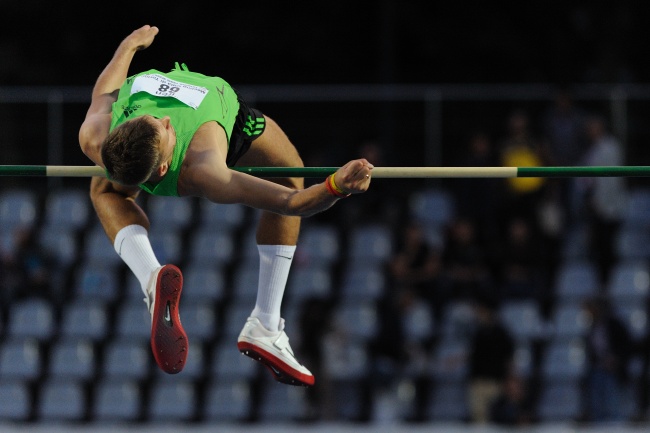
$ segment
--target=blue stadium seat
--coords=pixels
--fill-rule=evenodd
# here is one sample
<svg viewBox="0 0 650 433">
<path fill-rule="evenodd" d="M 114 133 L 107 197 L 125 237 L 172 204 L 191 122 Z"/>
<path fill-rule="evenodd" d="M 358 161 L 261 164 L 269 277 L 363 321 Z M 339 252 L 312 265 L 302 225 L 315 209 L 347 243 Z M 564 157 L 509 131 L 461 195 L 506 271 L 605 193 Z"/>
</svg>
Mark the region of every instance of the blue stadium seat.
<svg viewBox="0 0 650 433">
<path fill-rule="evenodd" d="M 534 363 L 535 363 L 533 351 L 531 343 L 527 342 L 519 342 L 516 344 L 513 362 L 514 373 L 521 377 L 527 378 L 531 376 L 534 372 L 535 367 Z"/>
<path fill-rule="evenodd" d="M 121 292 L 121 288 L 119 278 L 119 268 L 113 265 L 108 265 L 101 262 L 97 262 L 85 261 L 76 268 L 73 291 L 74 295 L 82 299 L 95 300 L 105 302 L 112 302 L 116 300 Z"/>
<path fill-rule="evenodd" d="M 566 233 L 563 238 L 561 249 L 561 256 L 563 260 L 568 261 L 583 260 L 587 259 L 589 250 L 588 237 L 588 227 L 584 224 L 577 224 L 567 228 Z"/>
<path fill-rule="evenodd" d="M 115 378 L 110 378 L 97 383 L 94 388 L 94 403 L 92 415 L 95 420 L 112 423 L 117 423 L 127 421 L 135 421 L 139 418 L 142 405 L 142 394 L 139 386 L 137 382 Z"/>
<path fill-rule="evenodd" d="M 238 349 L 236 344 L 236 340 L 224 340 L 223 342 L 216 345 L 213 351 L 212 362 L 212 368 L 211 375 L 216 378 L 217 382 L 224 380 L 246 380 L 254 378 L 259 373 L 259 363 L 241 354 Z"/>
<path fill-rule="evenodd" d="M 558 305 L 553 312 L 551 318 L 552 330 L 554 338 L 566 338 L 568 339 L 585 336 L 589 329 L 591 319 L 581 303 L 566 302 Z"/>
<path fill-rule="evenodd" d="M 191 197 L 172 198 L 166 197 L 149 195 L 147 198 L 146 206 L 148 215 L 151 222 L 151 227 L 157 229 L 162 228 L 174 231 L 183 230 L 192 222 L 194 199 Z"/>
<path fill-rule="evenodd" d="M 214 339 L 218 333 L 218 323 L 215 308 L 207 301 L 182 299 L 182 302 L 180 302 L 179 311 L 183 326 L 189 338 L 193 341 L 208 341 Z"/>
<path fill-rule="evenodd" d="M 259 411 L 259 416 L 262 421 L 270 423 L 298 421 L 306 418 L 308 406 L 306 400 L 306 389 L 302 387 L 286 386 L 269 380 L 266 383 L 260 404 Z"/>
<path fill-rule="evenodd" d="M 136 340 L 127 338 L 117 338 L 104 345 L 103 367 L 102 368 L 103 374 L 110 379 L 123 379 L 136 381 L 145 379 L 149 374 L 153 358 L 148 340 L 140 339 Z"/>
<path fill-rule="evenodd" d="M 650 229 L 637 226 L 622 226 L 615 236 L 614 243 L 615 241 L 614 249 L 619 259 L 625 261 L 642 260 L 646 260 L 650 258 Z"/>
<path fill-rule="evenodd" d="M 430 371 L 431 377 L 437 381 L 461 381 L 465 380 L 468 374 L 469 362 L 469 348 L 466 342 L 447 338 L 440 341 L 434 347 L 432 353 Z"/>
<path fill-rule="evenodd" d="M 15 228 L 20 227 L 30 228 L 34 226 L 37 218 L 38 204 L 38 197 L 34 191 L 23 189 L 11 189 L 3 191 L 0 195 L 0 227 L 8 233 L 12 233 Z"/>
<path fill-rule="evenodd" d="M 404 331 L 404 338 L 408 341 L 417 341 L 421 342 L 432 338 L 435 334 L 435 321 L 430 306 L 426 302 L 419 300 L 414 300 L 413 303 L 405 313 L 402 320 Z"/>
<path fill-rule="evenodd" d="M 40 391 L 40 398 L 38 399 L 37 414 L 38 418 L 42 421 L 79 421 L 84 417 L 86 408 L 86 399 L 83 387 L 79 382 L 66 380 L 58 380 L 54 379 L 41 384 Z"/>
<path fill-rule="evenodd" d="M 560 266 L 557 272 L 555 284 L 555 293 L 557 297 L 563 300 L 571 300 L 576 301 L 588 299 L 598 294 L 600 290 L 600 284 L 598 271 L 592 263 L 585 261 L 573 261 L 563 262 Z"/>
<path fill-rule="evenodd" d="M 543 387 L 537 407 L 537 415 L 541 421 L 546 422 L 573 421 L 580 415 L 581 409 L 582 394 L 579 381 L 573 380 L 569 381 L 547 381 L 542 384 Z"/>
<path fill-rule="evenodd" d="M 31 408 L 31 397 L 29 387 L 25 382 L 17 380 L 0 380 L 0 396 L 2 404 L 0 404 L 0 423 L 7 421 L 15 422 L 24 421 L 30 416 Z"/>
<path fill-rule="evenodd" d="M 222 337 L 226 340 L 231 341 L 235 341 L 242 329 L 247 319 L 250 315 L 254 307 L 254 299 L 251 301 L 250 299 L 244 301 L 236 299 L 230 303 L 225 313 L 225 320 L 223 324 L 223 328 Z"/>
<path fill-rule="evenodd" d="M 55 343 L 50 349 L 49 372 L 50 376 L 65 380 L 88 380 L 92 378 L 95 373 L 97 360 L 94 347 L 91 341 L 82 339 L 64 339 Z"/>
<path fill-rule="evenodd" d="M 151 335 L 151 316 L 144 302 L 136 300 L 120 305 L 116 313 L 116 324 L 113 329 L 117 336 L 138 339 L 149 340 Z"/>
<path fill-rule="evenodd" d="M 18 301 L 11 305 L 9 316 L 8 331 L 10 335 L 20 338 L 35 338 L 41 340 L 45 340 L 51 338 L 56 331 L 55 312 L 53 305 L 41 298 L 31 298 Z"/>
<path fill-rule="evenodd" d="M 650 226 L 650 188 L 636 188 L 629 192 L 626 210 L 623 217 L 624 225 L 640 227 L 646 227 Z"/>
<path fill-rule="evenodd" d="M 42 350 L 37 340 L 31 339 L 25 339 L 11 338 L 1 343 L 0 348 L 0 376 L 4 379 L 16 379 L 33 380 L 40 376 L 42 371 L 43 355 Z"/>
<path fill-rule="evenodd" d="M 326 265 L 317 264 L 307 267 L 296 267 L 290 273 L 285 295 L 289 297 L 292 303 L 297 303 L 312 298 L 325 300 L 331 298 L 332 294 L 332 280 L 330 268 Z"/>
<path fill-rule="evenodd" d="M 226 230 L 231 231 L 239 228 L 245 222 L 247 215 L 247 209 L 244 205 L 238 204 L 218 204 L 205 200 L 200 201 L 198 219 L 201 227 L 218 230 Z"/>
<path fill-rule="evenodd" d="M 648 299 L 650 291 L 650 270 L 646 261 L 639 261 L 627 262 L 628 261 L 615 264 L 606 285 L 606 292 L 610 300 L 616 303 L 621 302 L 625 303 L 630 302 L 636 302 L 643 303 Z"/>
<path fill-rule="evenodd" d="M 441 226 L 444 227 L 451 221 L 455 213 L 455 204 L 452 196 L 448 191 L 441 189 L 432 188 L 414 192 L 410 197 L 408 205 L 410 216 L 415 220 L 425 225 Z"/>
<path fill-rule="evenodd" d="M 182 232 L 168 228 L 164 224 L 154 227 L 152 227 L 149 232 L 149 238 L 153 250 L 158 260 L 162 264 L 176 264 L 184 258 L 185 253 L 183 246 Z"/>
<path fill-rule="evenodd" d="M 67 271 L 67 267 L 73 264 L 78 257 L 78 248 L 76 236 L 72 228 L 64 227 L 46 227 L 41 230 L 39 239 L 41 247 L 53 257 L 57 266 L 64 268 L 63 271 Z"/>
<path fill-rule="evenodd" d="M 197 392 L 194 385 L 191 381 L 167 375 L 158 378 L 160 379 L 152 385 L 147 412 L 150 421 L 155 422 L 178 422 L 191 420 L 196 414 L 198 407 L 198 399 Z"/>
<path fill-rule="evenodd" d="M 372 224 L 374 225 L 363 226 L 355 228 L 351 233 L 348 243 L 348 257 L 350 261 L 372 264 L 382 264 L 388 261 L 391 257 L 393 253 L 393 235 L 391 226 L 387 224 Z"/>
<path fill-rule="evenodd" d="M 81 299 L 76 299 L 64 306 L 62 316 L 62 322 L 60 332 L 65 337 L 76 337 L 89 338 L 96 341 L 104 339 L 109 334 L 109 318 L 105 303 L 99 300 Z"/>
<path fill-rule="evenodd" d="M 189 249 L 189 262 L 204 268 L 221 266 L 230 264 L 235 258 L 235 253 L 234 234 L 230 231 L 226 229 L 218 229 L 201 226 L 192 232 Z"/>
<path fill-rule="evenodd" d="M 465 341 L 469 338 L 473 330 L 475 318 L 473 307 L 470 303 L 463 301 L 450 302 L 443 312 L 441 320 L 440 331 L 443 337 Z"/>
<path fill-rule="evenodd" d="M 305 224 L 301 231 L 300 238 L 297 247 L 294 263 L 300 266 L 305 266 L 332 265 L 340 259 L 340 248 L 339 233 L 335 226 L 327 224 Z"/>
<path fill-rule="evenodd" d="M 446 382 L 437 382 L 430 393 L 429 402 L 427 409 L 427 417 L 430 421 L 439 422 L 463 422 L 468 418 L 469 412 L 467 394 L 467 385 L 464 381 Z"/>
<path fill-rule="evenodd" d="M 584 343 L 581 339 L 569 341 L 563 339 L 559 340 L 552 340 L 544 350 L 542 358 L 541 370 L 543 378 L 547 380 L 577 380 L 584 376 L 587 366 L 586 353 Z"/>
<path fill-rule="evenodd" d="M 101 263 L 107 266 L 116 266 L 122 263 L 120 256 L 118 255 L 102 227 L 98 223 L 85 231 L 85 239 L 83 249 L 80 256 L 86 261 L 94 263 Z"/>
<path fill-rule="evenodd" d="M 612 306 L 613 312 L 626 326 L 631 335 L 632 338 L 641 341 L 647 336 L 650 329 L 648 321 L 648 312 L 646 304 L 635 301 L 629 302 L 618 302 Z"/>
<path fill-rule="evenodd" d="M 257 295 L 259 276 L 259 260 L 251 262 L 241 262 L 235 271 L 233 283 L 233 298 L 238 301 L 247 301 L 254 302 Z"/>
<path fill-rule="evenodd" d="M 206 392 L 206 399 L 204 407 L 204 416 L 207 421 L 218 422 L 240 422 L 248 419 L 251 415 L 253 405 L 250 386 L 248 382 L 236 378 L 232 379 L 224 378 L 210 384 Z"/>
<path fill-rule="evenodd" d="M 384 296 L 386 289 L 386 279 L 383 269 L 380 265 L 373 265 L 371 261 L 370 263 L 352 265 L 346 268 L 342 277 L 341 298 L 346 302 L 352 302 L 364 300 L 367 301 L 376 301 Z"/>
<path fill-rule="evenodd" d="M 539 305 L 536 301 L 530 300 L 511 300 L 503 303 L 499 311 L 499 316 L 503 324 L 507 329 L 516 339 L 525 341 L 544 337 L 545 333 L 546 325 L 540 311 Z"/>
<path fill-rule="evenodd" d="M 371 361 L 364 341 L 358 338 L 350 337 L 344 334 L 333 333 L 325 336 L 322 341 L 323 351 L 323 368 L 328 378 L 338 383 L 348 383 L 357 382 L 368 377 L 371 369 Z"/>
<path fill-rule="evenodd" d="M 183 270 L 183 301 L 191 301 L 193 300 L 206 303 L 220 302 L 224 299 L 226 288 L 226 283 L 224 277 L 224 270 L 216 266 L 204 266 L 190 260 L 191 264 Z"/>
<path fill-rule="evenodd" d="M 45 211 L 44 226 L 63 227 L 77 231 L 83 229 L 88 224 L 90 212 L 90 199 L 88 190 L 74 189 L 63 189 L 48 193 L 45 205 Z"/>
<path fill-rule="evenodd" d="M 352 338 L 356 338 L 364 340 L 370 340 L 376 337 L 379 330 L 379 321 L 377 309 L 373 302 L 357 301 L 351 301 L 353 302 L 343 303 L 337 306 L 334 312 L 334 318 L 337 328 L 342 330 L 344 333 Z"/>
</svg>

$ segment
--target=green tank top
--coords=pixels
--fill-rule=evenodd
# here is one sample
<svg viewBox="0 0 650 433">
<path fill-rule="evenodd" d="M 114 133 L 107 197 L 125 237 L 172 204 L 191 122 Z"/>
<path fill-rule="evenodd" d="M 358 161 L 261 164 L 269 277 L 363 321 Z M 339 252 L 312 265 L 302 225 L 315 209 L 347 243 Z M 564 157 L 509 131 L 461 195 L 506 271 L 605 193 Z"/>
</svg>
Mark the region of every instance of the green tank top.
<svg viewBox="0 0 650 433">
<path fill-rule="evenodd" d="M 238 96 L 228 83 L 219 77 L 211 77 L 198 73 L 190 72 L 183 63 L 182 68 L 177 64 L 169 74 L 153 69 L 128 77 L 112 107 L 111 131 L 119 125 L 137 116 L 151 115 L 157 118 L 169 116 L 177 139 L 168 173 L 157 183 L 145 182 L 139 187 L 152 195 L 178 196 L 177 184 L 181 166 L 192 138 L 200 126 L 209 121 L 215 121 L 221 125 L 225 131 L 229 142 L 239 109 Z"/>
</svg>

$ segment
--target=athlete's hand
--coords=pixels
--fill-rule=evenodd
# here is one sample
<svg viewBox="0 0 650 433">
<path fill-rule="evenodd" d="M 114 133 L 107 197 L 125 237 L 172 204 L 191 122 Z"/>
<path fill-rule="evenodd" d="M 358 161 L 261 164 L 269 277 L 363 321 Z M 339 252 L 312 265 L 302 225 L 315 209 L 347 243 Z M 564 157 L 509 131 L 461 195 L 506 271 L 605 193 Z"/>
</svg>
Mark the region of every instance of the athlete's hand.
<svg viewBox="0 0 650 433">
<path fill-rule="evenodd" d="M 369 187 L 371 179 L 371 172 L 374 166 L 365 159 L 357 159 L 349 162 L 342 167 L 338 169 L 334 176 L 335 184 L 345 192 L 353 193 L 353 194 L 365 192 Z"/>
<path fill-rule="evenodd" d="M 122 44 L 124 44 L 129 48 L 135 51 L 145 49 L 151 45 L 156 35 L 157 35 L 159 31 L 158 27 L 146 25 L 134 31 L 123 40 Z"/>
</svg>

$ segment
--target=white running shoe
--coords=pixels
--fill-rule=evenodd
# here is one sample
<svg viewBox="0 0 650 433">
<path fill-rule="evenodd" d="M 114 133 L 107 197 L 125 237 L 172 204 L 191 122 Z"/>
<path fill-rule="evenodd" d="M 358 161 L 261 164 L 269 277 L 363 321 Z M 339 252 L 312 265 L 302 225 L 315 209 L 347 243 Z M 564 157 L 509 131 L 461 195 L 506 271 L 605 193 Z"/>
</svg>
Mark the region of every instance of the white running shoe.
<svg viewBox="0 0 650 433">
<path fill-rule="evenodd" d="M 245 355 L 265 365 L 273 375 L 276 380 L 282 383 L 299 386 L 313 386 L 315 382 L 314 377 L 311 372 L 298 362 L 289 344 L 289 339 L 284 330 L 284 318 L 280 322 L 280 331 L 275 333 L 266 329 L 256 317 L 249 317 L 238 338 L 238 349 Z"/>
<path fill-rule="evenodd" d="M 151 348 L 157 364 L 162 370 L 170 374 L 177 374 L 185 367 L 188 351 L 188 338 L 182 326 L 179 315 L 179 304 L 183 281 L 182 273 L 176 266 L 167 264 L 161 267 L 154 273 L 147 289 L 148 295 L 144 300 L 152 316 L 151 339 Z"/>
</svg>

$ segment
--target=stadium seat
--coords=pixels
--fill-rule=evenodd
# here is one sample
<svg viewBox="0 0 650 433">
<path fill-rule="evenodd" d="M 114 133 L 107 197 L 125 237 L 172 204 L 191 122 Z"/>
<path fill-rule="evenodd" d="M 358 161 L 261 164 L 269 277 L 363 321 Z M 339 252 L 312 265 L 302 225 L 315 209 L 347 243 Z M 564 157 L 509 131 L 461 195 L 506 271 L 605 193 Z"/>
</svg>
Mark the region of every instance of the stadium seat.
<svg viewBox="0 0 650 433">
<path fill-rule="evenodd" d="M 440 331 L 443 337 L 465 341 L 469 338 L 473 329 L 475 318 L 475 314 L 471 304 L 464 301 L 450 302 L 443 311 L 441 320 Z"/>
<path fill-rule="evenodd" d="M 92 342 L 84 339 L 64 339 L 55 343 L 50 349 L 49 360 L 49 371 L 50 377 L 54 377 L 65 380 L 88 380 L 92 378 L 95 373 L 97 358 Z"/>
<path fill-rule="evenodd" d="M 306 399 L 306 389 L 302 387 L 288 386 L 267 380 L 259 407 L 259 416 L 261 421 L 270 423 L 299 421 L 306 418 L 308 406 Z"/>
<path fill-rule="evenodd" d="M 342 277 L 341 288 L 341 297 L 344 302 L 369 301 L 377 301 L 384 296 L 386 289 L 386 278 L 383 269 L 380 265 L 369 263 L 363 264 L 359 263 L 355 265 L 352 264 L 346 268 Z"/>
<path fill-rule="evenodd" d="M 430 393 L 429 402 L 427 409 L 427 417 L 430 421 L 437 422 L 464 422 L 468 417 L 469 413 L 467 395 L 467 385 L 464 381 L 443 382 L 437 382 Z"/>
<path fill-rule="evenodd" d="M 431 377 L 437 381 L 462 381 L 466 379 L 468 373 L 469 363 L 469 346 L 464 342 L 459 340 L 447 339 L 443 339 L 434 346 L 432 353 L 430 371 Z"/>
<path fill-rule="evenodd" d="M 8 233 L 12 233 L 15 228 L 20 227 L 24 227 L 29 228 L 33 227 L 37 219 L 38 203 L 38 197 L 34 191 L 23 189 L 10 189 L 3 191 L 0 195 L 0 227 Z"/>
<path fill-rule="evenodd" d="M 339 233 L 335 226 L 327 224 L 305 224 L 301 231 L 300 238 L 294 258 L 294 263 L 299 266 L 304 266 L 308 267 L 315 266 L 331 265 L 337 262 L 340 258 L 340 248 Z"/>
<path fill-rule="evenodd" d="M 536 301 L 530 300 L 510 300 L 503 303 L 500 308 L 499 313 L 499 317 L 502 323 L 515 339 L 526 341 L 533 339 L 543 338 L 545 335 L 546 325 L 540 311 L 539 305 Z"/>
<path fill-rule="evenodd" d="M 76 381 L 62 380 L 50 380 L 40 385 L 40 398 L 38 399 L 37 414 L 38 418 L 42 421 L 80 421 L 85 415 L 87 400 L 82 385 Z"/>
<path fill-rule="evenodd" d="M 356 338 L 368 341 L 376 337 L 379 330 L 379 321 L 377 309 L 373 302 L 360 300 L 339 304 L 334 311 L 334 318 L 336 326 L 351 338 Z"/>
<path fill-rule="evenodd" d="M 224 313 L 224 319 L 222 331 L 222 338 L 232 342 L 236 340 L 244 325 L 247 319 L 250 315 L 254 307 L 254 299 L 243 300 L 235 299 L 229 303 L 228 307 Z"/>
<path fill-rule="evenodd" d="M 117 336 L 138 339 L 144 339 L 149 340 L 151 333 L 151 316 L 144 302 L 135 300 L 119 306 L 116 312 L 116 324 L 113 329 Z"/>
<path fill-rule="evenodd" d="M 201 226 L 192 232 L 189 249 L 189 262 L 204 268 L 228 265 L 235 259 L 235 253 L 234 234 L 230 231 L 226 229 L 217 229 L 209 227 Z"/>
<path fill-rule="evenodd" d="M 414 300 L 413 303 L 403 315 L 402 320 L 404 332 L 404 338 L 408 341 L 415 341 L 422 342 L 431 338 L 435 335 L 435 320 L 430 305 L 423 301 L 419 300 Z"/>
<path fill-rule="evenodd" d="M 0 404 L 0 423 L 7 421 L 15 422 L 24 421 L 30 416 L 31 408 L 31 397 L 29 387 L 25 382 L 17 380 L 0 380 L 0 400 L 2 404 Z"/>
<path fill-rule="evenodd" d="M 62 227 L 78 231 L 85 228 L 89 221 L 90 209 L 90 198 L 87 190 L 77 189 L 63 189 L 48 193 L 45 206 L 44 226 Z"/>
<path fill-rule="evenodd" d="M 594 265 L 589 262 L 580 260 L 576 261 L 568 261 L 561 264 L 557 272 L 555 284 L 555 293 L 558 298 L 562 300 L 569 300 L 578 301 L 590 298 L 598 294 L 600 289 L 599 275 Z"/>
<path fill-rule="evenodd" d="M 566 261 L 570 261 L 583 260 L 587 259 L 589 249 L 588 240 L 588 231 L 585 224 L 577 224 L 567 228 L 565 236 L 563 238 L 561 249 L 561 258 Z"/>
<path fill-rule="evenodd" d="M 514 373 L 521 377 L 528 378 L 534 373 L 535 363 L 532 346 L 529 342 L 517 342 L 515 349 L 513 363 Z"/>
<path fill-rule="evenodd" d="M 250 262 L 247 261 L 241 262 L 235 271 L 233 283 L 233 298 L 237 301 L 245 301 L 254 302 L 256 298 L 257 294 L 259 275 L 259 261 L 257 258 L 256 261 Z"/>
<path fill-rule="evenodd" d="M 11 338 L 0 343 L 0 376 L 4 379 L 16 379 L 33 380 L 39 377 L 42 371 L 42 361 L 43 357 L 42 350 L 37 340 L 31 339 L 25 339 Z"/>
<path fill-rule="evenodd" d="M 98 300 L 82 299 L 76 299 L 64 306 L 62 315 L 61 334 L 65 337 L 74 337 L 89 338 L 96 341 L 104 339 L 109 334 L 109 319 L 107 310 L 104 302 Z"/>
<path fill-rule="evenodd" d="M 543 388 L 539 400 L 537 407 L 537 415 L 542 422 L 551 422 L 570 421 L 574 420 L 580 415 L 582 396 L 579 382 L 574 380 L 568 381 L 549 381 L 542 384 Z"/>
<path fill-rule="evenodd" d="M 350 233 L 350 237 L 348 241 L 348 257 L 349 261 L 375 265 L 380 265 L 386 262 L 391 258 L 393 251 L 393 235 L 391 227 L 387 224 L 372 224 L 372 225 L 357 227 Z"/>
<path fill-rule="evenodd" d="M 152 386 L 147 411 L 150 422 L 178 422 L 191 420 L 196 414 L 198 406 L 197 403 L 197 392 L 194 385 L 191 381 L 168 375 L 160 377 Z"/>
<path fill-rule="evenodd" d="M 81 256 L 84 260 L 93 263 L 101 263 L 107 266 L 116 266 L 122 263 L 120 256 L 117 253 L 100 224 L 96 224 L 85 231 L 84 244 Z"/>
<path fill-rule="evenodd" d="M 142 394 L 139 386 L 137 382 L 115 378 L 110 378 L 97 383 L 94 388 L 94 404 L 92 414 L 94 420 L 111 423 L 117 423 L 127 421 L 134 421 L 138 420 L 142 406 Z"/>
<path fill-rule="evenodd" d="M 44 227 L 41 231 L 39 237 L 40 245 L 55 261 L 57 268 L 62 268 L 66 272 L 68 267 L 73 264 L 78 257 L 78 248 L 76 236 L 73 229 L 65 227 Z"/>
<path fill-rule="evenodd" d="M 650 229 L 637 226 L 622 226 L 616 234 L 614 241 L 614 249 L 619 260 L 626 261 L 646 260 L 650 258 Z"/>
<path fill-rule="evenodd" d="M 206 392 L 204 411 L 204 417 L 207 421 L 216 422 L 241 422 L 247 420 L 251 415 L 253 405 L 250 386 L 248 382 L 236 378 L 232 379 L 224 378 L 212 383 L 208 388 Z"/>
<path fill-rule="evenodd" d="M 39 340 L 46 340 L 52 337 L 56 331 L 55 312 L 53 305 L 44 299 L 38 298 L 29 298 L 15 302 L 11 305 L 9 315 L 8 331 L 11 336 L 19 338 L 35 338 Z"/>
<path fill-rule="evenodd" d="M 623 218 L 624 225 L 646 228 L 650 226 L 650 188 L 636 188 L 629 192 L 626 209 Z"/>
<path fill-rule="evenodd" d="M 560 340 L 552 340 L 544 350 L 541 367 L 543 378 L 547 380 L 578 380 L 584 376 L 587 366 L 586 353 L 584 343 L 581 339 L 567 341 L 562 339 Z"/>
<path fill-rule="evenodd" d="M 161 228 L 174 231 L 184 230 L 192 221 L 194 200 L 192 197 L 185 197 L 170 199 L 168 197 L 149 195 L 147 198 L 146 206 L 148 215 L 151 222 L 151 227 L 158 231 Z"/>
<path fill-rule="evenodd" d="M 204 266 L 193 261 L 189 261 L 192 263 L 183 270 L 183 302 L 188 301 L 196 301 L 206 303 L 220 302 L 224 298 L 226 289 L 224 275 L 224 271 L 216 265 L 210 266 Z"/>
<path fill-rule="evenodd" d="M 217 336 L 218 330 L 218 323 L 215 309 L 209 301 L 202 301 L 194 299 L 184 299 L 180 302 L 179 311 L 183 326 L 190 340 L 203 341 L 208 341 L 213 339 Z"/>
<path fill-rule="evenodd" d="M 645 261 L 634 261 L 632 262 L 621 262 L 615 265 L 612 270 L 606 286 L 606 292 L 610 300 L 614 303 L 623 302 L 623 303 L 632 302 L 644 303 L 648 299 L 650 290 L 650 271 L 648 265 Z"/>
<path fill-rule="evenodd" d="M 555 339 L 563 338 L 568 339 L 585 336 L 589 329 L 591 318 L 581 303 L 566 302 L 558 305 L 553 312 L 551 317 L 552 333 Z"/>
<path fill-rule="evenodd" d="M 315 264 L 312 266 L 294 268 L 289 275 L 285 295 L 290 299 L 292 304 L 296 304 L 307 299 L 320 299 L 324 300 L 332 298 L 332 278 L 330 269 L 328 265 L 323 265 Z"/>
<path fill-rule="evenodd" d="M 643 303 L 631 301 L 632 302 L 618 302 L 612 306 L 613 312 L 626 326 L 631 335 L 632 338 L 641 341 L 647 336 L 650 328 L 648 322 L 648 310 L 645 302 Z"/>
<path fill-rule="evenodd" d="M 323 369 L 328 378 L 339 383 L 351 383 L 360 381 L 368 377 L 371 367 L 371 360 L 364 341 L 360 339 L 334 333 L 326 335 L 322 340 L 323 354 Z"/>
<path fill-rule="evenodd" d="M 216 345 L 213 351 L 212 358 L 212 376 L 216 378 L 217 382 L 224 380 L 246 380 L 254 378 L 259 373 L 259 364 L 253 360 L 241 354 L 238 349 L 236 344 L 236 340 L 224 340 L 223 342 Z"/>
<path fill-rule="evenodd" d="M 95 300 L 105 302 L 112 302 L 116 300 L 120 294 L 121 288 L 119 278 L 119 268 L 113 265 L 109 265 L 99 262 L 84 261 L 76 268 L 73 291 L 74 295 L 82 299 Z"/>
<path fill-rule="evenodd" d="M 201 200 L 199 207 L 199 216 L 198 216 L 200 227 L 208 229 L 219 230 L 225 230 L 232 231 L 238 229 L 245 222 L 247 215 L 247 209 L 244 205 L 238 204 L 220 204 L 211 202 L 207 200 Z"/>
<path fill-rule="evenodd" d="M 184 259 L 185 254 L 182 236 L 182 232 L 177 230 L 167 228 L 164 224 L 151 228 L 149 232 L 149 239 L 154 252 L 158 260 L 162 264 L 168 263 L 175 264 Z"/>
<path fill-rule="evenodd" d="M 432 188 L 414 192 L 411 194 L 408 202 L 409 214 L 414 220 L 423 224 L 444 227 L 451 221 L 455 213 L 455 203 L 450 193 L 446 190 Z"/>
<path fill-rule="evenodd" d="M 141 339 L 137 340 L 126 338 L 117 338 L 104 345 L 103 363 L 102 370 L 104 376 L 110 379 L 119 379 L 132 380 L 136 381 L 145 379 L 149 374 L 153 358 L 148 340 Z"/>
</svg>

